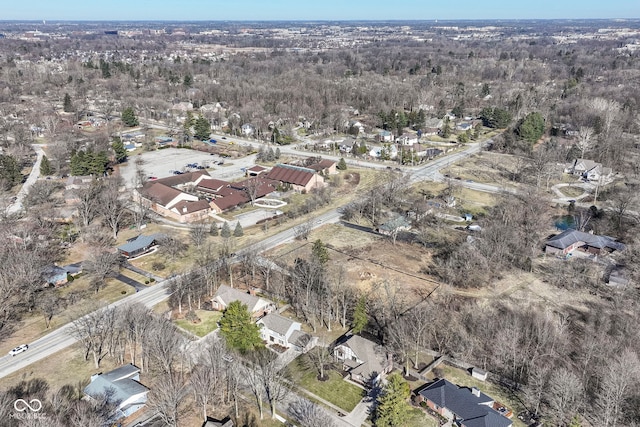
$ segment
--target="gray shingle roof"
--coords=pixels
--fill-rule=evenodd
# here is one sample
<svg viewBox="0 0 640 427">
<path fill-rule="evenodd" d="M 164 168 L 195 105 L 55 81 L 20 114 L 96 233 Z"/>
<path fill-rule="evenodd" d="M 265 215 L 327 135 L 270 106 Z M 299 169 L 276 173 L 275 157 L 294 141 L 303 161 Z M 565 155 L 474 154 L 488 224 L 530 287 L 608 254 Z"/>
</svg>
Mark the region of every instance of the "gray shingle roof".
<svg viewBox="0 0 640 427">
<path fill-rule="evenodd" d="M 227 306 L 234 301 L 239 301 L 248 307 L 249 312 L 253 313 L 259 309 L 260 302 L 266 300 L 241 290 L 224 285 L 221 285 L 213 298 L 218 298 Z"/>
<path fill-rule="evenodd" d="M 606 236 L 602 236 L 583 232 L 572 229 L 567 229 L 566 231 L 553 237 L 546 242 L 546 245 L 560 249 L 564 249 L 578 242 L 583 242 L 589 246 L 601 249 L 605 248 L 609 248 L 617 250 L 621 250 L 625 248 L 624 244 L 617 242 L 612 237 Z"/>
<path fill-rule="evenodd" d="M 380 360 L 380 358 L 375 349 L 376 344 L 373 342 L 358 335 L 353 335 L 342 344 L 349 347 L 355 354 L 357 358 L 364 362 L 350 371 L 368 378 L 373 374 L 381 374 L 384 369 Z"/>
<path fill-rule="evenodd" d="M 419 394 L 440 407 L 447 408 L 459 418 L 463 419 L 463 425 L 467 427 L 510 427 L 512 422 L 493 409 L 490 405 L 494 400 L 485 394 L 481 393 L 478 397 L 468 388 L 460 387 L 444 379 L 440 379 L 426 388 L 420 391 Z"/>
<path fill-rule="evenodd" d="M 106 373 L 97 375 L 92 381 L 84 390 L 85 394 L 94 397 L 111 393 L 110 400 L 114 402 L 122 402 L 137 394 L 143 393 L 149 390 L 148 388 L 132 378 L 141 371 L 135 365 L 129 364 Z"/>
<path fill-rule="evenodd" d="M 260 322 L 264 324 L 268 329 L 277 333 L 281 335 L 285 336 L 293 324 L 297 323 L 292 320 L 282 316 L 276 313 L 271 313 L 261 319 Z"/>
<path fill-rule="evenodd" d="M 132 253 L 145 248 L 152 244 L 156 240 L 161 238 L 163 236 L 160 234 L 154 234 L 150 235 L 140 235 L 128 240 L 127 243 L 122 245 L 117 248 L 120 252 Z"/>
</svg>

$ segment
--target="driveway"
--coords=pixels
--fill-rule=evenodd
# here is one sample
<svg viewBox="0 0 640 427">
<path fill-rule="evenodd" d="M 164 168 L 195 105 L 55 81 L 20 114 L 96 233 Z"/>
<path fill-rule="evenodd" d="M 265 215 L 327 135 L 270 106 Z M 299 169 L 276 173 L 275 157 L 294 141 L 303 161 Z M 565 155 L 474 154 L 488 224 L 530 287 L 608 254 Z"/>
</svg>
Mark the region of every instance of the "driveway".
<svg viewBox="0 0 640 427">
<path fill-rule="evenodd" d="M 6 209 L 7 214 L 16 214 L 23 210 L 24 207 L 23 204 L 24 199 L 28 193 L 30 188 L 38 179 L 40 175 L 40 166 L 42 159 L 44 155 L 44 151 L 40 145 L 33 144 L 32 146 L 38 156 L 29 175 L 18 194 L 15 202 Z"/>
<path fill-rule="evenodd" d="M 135 280 L 121 274 L 119 274 L 114 278 L 126 284 L 131 286 L 136 289 L 136 293 L 147 288 L 147 286 Z"/>
</svg>

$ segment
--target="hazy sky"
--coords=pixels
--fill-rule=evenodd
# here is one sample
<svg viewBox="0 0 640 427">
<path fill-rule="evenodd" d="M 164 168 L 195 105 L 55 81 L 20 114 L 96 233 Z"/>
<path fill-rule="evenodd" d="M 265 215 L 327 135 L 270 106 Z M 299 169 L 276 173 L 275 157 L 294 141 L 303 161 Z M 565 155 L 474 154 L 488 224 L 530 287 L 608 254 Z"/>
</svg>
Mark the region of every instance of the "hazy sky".
<svg viewBox="0 0 640 427">
<path fill-rule="evenodd" d="M 0 9 L 0 20 L 220 20 L 392 20 L 473 19 L 600 18 L 640 18 L 640 0 L 395 0 L 104 0 L 100 1 L 60 0 L 3 0 Z"/>
</svg>

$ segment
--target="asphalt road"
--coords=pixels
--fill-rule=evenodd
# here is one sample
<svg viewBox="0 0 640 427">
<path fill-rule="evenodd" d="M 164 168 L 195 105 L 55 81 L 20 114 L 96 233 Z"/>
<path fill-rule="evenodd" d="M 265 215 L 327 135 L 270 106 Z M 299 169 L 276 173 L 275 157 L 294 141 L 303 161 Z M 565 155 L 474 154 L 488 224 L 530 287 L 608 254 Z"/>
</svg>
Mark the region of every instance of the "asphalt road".
<svg viewBox="0 0 640 427">
<path fill-rule="evenodd" d="M 72 332 L 73 324 L 67 324 L 29 344 L 29 349 L 25 352 L 14 357 L 8 355 L 0 358 L 0 379 L 47 357 L 54 353 L 70 346 L 77 341 Z M 428 179 L 438 179 L 438 170 L 448 165 L 478 152 L 481 148 L 480 143 L 470 144 L 468 148 L 446 157 L 440 158 L 420 167 L 408 168 L 404 170 L 411 175 L 413 182 Z M 169 282 L 165 280 L 132 295 L 124 298 L 110 306 L 118 306 L 130 303 L 140 303 L 150 308 L 168 297 L 167 286 Z M 250 247 L 263 251 L 275 247 L 295 238 L 296 232 L 295 227 L 262 240 Z M 313 228 L 321 226 L 326 223 L 334 223 L 339 221 L 340 214 L 338 208 L 312 218 L 310 222 Z M 39 164 L 33 168 L 39 170 Z"/>
</svg>

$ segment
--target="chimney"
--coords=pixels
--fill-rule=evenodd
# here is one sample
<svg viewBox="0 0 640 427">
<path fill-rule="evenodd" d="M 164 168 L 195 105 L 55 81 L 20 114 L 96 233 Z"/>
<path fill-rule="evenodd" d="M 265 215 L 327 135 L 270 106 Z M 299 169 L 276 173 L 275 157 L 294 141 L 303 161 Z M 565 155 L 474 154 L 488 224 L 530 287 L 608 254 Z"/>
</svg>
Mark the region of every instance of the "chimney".
<svg viewBox="0 0 640 427">
<path fill-rule="evenodd" d="M 480 390 L 478 388 L 474 387 L 473 386 L 471 390 L 473 394 L 473 395 L 479 398 L 480 396 Z"/>
<path fill-rule="evenodd" d="M 183 208 L 183 213 L 187 214 L 185 213 L 187 213 L 187 208 L 185 205 Z"/>
</svg>

